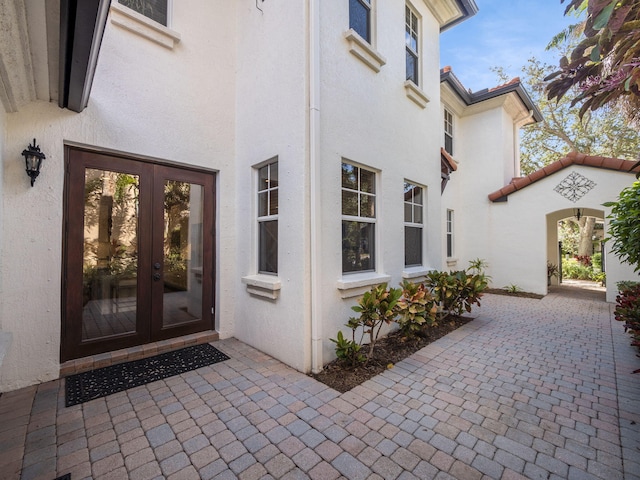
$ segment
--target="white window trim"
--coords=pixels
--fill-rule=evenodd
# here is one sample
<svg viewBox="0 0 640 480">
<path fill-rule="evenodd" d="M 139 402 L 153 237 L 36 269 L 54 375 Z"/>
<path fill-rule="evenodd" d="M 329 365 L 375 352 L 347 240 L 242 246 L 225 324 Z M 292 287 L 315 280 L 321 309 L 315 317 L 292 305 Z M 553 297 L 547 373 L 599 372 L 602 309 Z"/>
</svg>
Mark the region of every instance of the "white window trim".
<svg viewBox="0 0 640 480">
<path fill-rule="evenodd" d="M 384 283 L 388 283 L 392 280 L 390 275 L 382 274 L 372 271 L 367 272 L 346 274 L 337 282 L 337 288 L 340 292 L 341 298 L 345 299 L 360 296 L 370 289 L 370 287 Z"/>
<path fill-rule="evenodd" d="M 380 213 L 378 201 L 379 197 L 381 177 L 379 170 L 350 160 L 342 157 L 341 164 L 346 163 L 365 170 L 375 173 L 375 178 L 376 214 L 375 218 L 359 217 L 340 215 L 340 223 L 343 220 L 352 220 L 362 222 L 370 221 L 374 224 L 375 246 L 374 256 L 375 260 L 375 270 L 359 272 L 341 272 L 342 277 L 337 280 L 337 289 L 339 290 L 341 298 L 346 299 L 361 296 L 373 286 L 391 282 L 391 276 L 386 274 L 380 273 L 382 262 L 382 248 L 380 236 Z M 339 266 L 342 270 L 342 259 Z"/>
<path fill-rule="evenodd" d="M 422 222 L 403 222 L 403 227 L 410 227 L 421 228 L 422 232 L 421 239 L 421 253 L 422 263 L 419 265 L 404 266 L 403 274 L 403 278 L 413 278 L 421 276 L 430 270 L 425 268 L 426 244 L 426 225 L 427 223 L 425 219 L 426 213 L 426 199 L 427 189 L 424 185 L 405 179 L 404 182 L 412 185 L 421 188 L 422 192 L 422 204 L 418 204 L 411 202 L 411 205 L 420 205 L 422 208 Z M 404 209 L 407 202 L 403 199 L 403 221 L 404 219 Z M 404 276 L 408 274 L 413 276 Z"/>
<path fill-rule="evenodd" d="M 255 196 L 255 209 L 256 213 L 257 229 L 255 237 L 256 249 L 253 250 L 256 252 L 256 270 L 259 275 L 272 276 L 276 276 L 277 278 L 278 273 L 267 272 L 260 271 L 260 256 L 259 252 L 260 248 L 259 229 L 261 223 L 272 221 L 279 221 L 279 213 L 269 215 L 259 216 L 259 201 L 260 193 L 267 192 L 267 206 L 270 202 L 269 192 L 277 189 L 279 198 L 280 188 L 279 190 L 279 180 L 276 188 L 269 187 L 265 190 L 260 190 L 256 189 Z M 279 162 L 278 155 L 253 167 L 255 172 L 253 184 L 255 185 L 258 183 L 259 173 L 260 169 L 269 165 L 277 164 L 279 169 Z M 271 178 L 270 173 L 268 178 Z"/>
<path fill-rule="evenodd" d="M 365 40 L 353 29 L 349 29 L 344 35 L 349 44 L 349 51 L 366 65 L 371 68 L 377 74 L 386 63 L 386 58 L 379 53 L 374 47 Z"/>
<path fill-rule="evenodd" d="M 370 34 L 370 42 L 361 37 L 354 29 L 347 30 L 344 35 L 349 44 L 349 51 L 377 74 L 386 63 L 386 58 L 376 50 L 377 40 L 377 0 L 369 0 L 370 8 L 369 14 Z"/>
<path fill-rule="evenodd" d="M 429 97 L 425 94 L 423 90 L 412 81 L 407 79 L 404 84 L 406 96 L 410 99 L 416 104 L 423 109 L 425 108 L 430 101 Z"/>
<path fill-rule="evenodd" d="M 443 140 L 444 144 L 443 146 L 449 155 L 452 155 L 455 150 L 455 115 L 452 110 L 445 106 L 443 112 L 443 123 L 444 135 Z M 446 143 L 445 138 L 448 134 L 451 138 L 451 153 L 446 150 Z M 450 123 L 451 130 L 450 134 L 447 130 L 447 126 Z M 447 122 L 447 113 L 451 118 L 451 122 Z"/>
<path fill-rule="evenodd" d="M 402 273 L 402 278 L 407 280 L 424 279 L 429 272 L 434 271 L 434 268 L 429 268 L 422 266 L 412 266 L 410 267 L 405 267 Z"/>
<path fill-rule="evenodd" d="M 111 23 L 158 44 L 166 48 L 171 49 L 175 48 L 176 44 L 180 42 L 181 38 L 179 33 L 121 4 L 116 0 L 112 0 L 110 11 L 110 15 Z M 172 4 L 171 0 L 168 0 L 168 23 L 170 26 Z"/>
<path fill-rule="evenodd" d="M 258 218 L 264 220 L 268 218 L 278 219 L 278 216 L 258 217 L 258 190 L 254 186 L 253 193 L 253 209 L 251 216 L 253 224 L 252 231 L 253 231 L 252 238 L 252 273 L 248 275 L 241 277 L 241 281 L 246 285 L 246 290 L 250 295 L 271 300 L 278 300 L 282 286 L 280 278 L 277 274 L 263 273 L 258 272 L 259 264 L 258 252 L 259 246 L 258 231 Z M 252 166 L 252 185 L 257 185 L 258 181 L 259 169 L 267 165 L 279 161 L 278 155 L 258 164 Z"/>
<path fill-rule="evenodd" d="M 422 38 L 421 31 L 422 19 L 417 10 L 409 3 L 405 3 L 405 9 L 408 8 L 412 15 L 415 16 L 417 23 L 416 40 L 416 44 L 417 50 L 412 49 L 405 41 L 405 56 L 407 47 L 415 56 L 417 64 L 416 69 L 417 70 L 418 82 L 412 82 L 416 85 L 420 85 L 422 78 L 422 61 L 421 57 L 422 45 L 421 46 Z M 406 19 L 405 17 L 405 36 L 406 34 Z M 405 61 L 405 69 L 406 67 L 406 59 Z M 408 27 L 412 30 L 411 26 Z"/>
<path fill-rule="evenodd" d="M 445 242 L 445 249 L 448 250 L 447 246 L 448 242 L 449 234 L 451 237 L 451 256 L 446 250 L 447 258 L 447 264 L 454 263 L 458 260 L 455 257 L 456 252 L 455 243 L 455 214 L 453 209 L 446 209 L 445 228 L 445 235 L 446 233 Z M 451 221 L 449 221 L 449 212 L 451 212 Z M 449 231 L 449 225 L 451 225 L 451 231 Z"/>
<path fill-rule="evenodd" d="M 279 298 L 281 287 L 281 281 L 276 275 L 256 274 L 242 277 L 242 282 L 247 285 L 246 289 L 249 294 L 256 296 L 274 300 Z"/>
</svg>

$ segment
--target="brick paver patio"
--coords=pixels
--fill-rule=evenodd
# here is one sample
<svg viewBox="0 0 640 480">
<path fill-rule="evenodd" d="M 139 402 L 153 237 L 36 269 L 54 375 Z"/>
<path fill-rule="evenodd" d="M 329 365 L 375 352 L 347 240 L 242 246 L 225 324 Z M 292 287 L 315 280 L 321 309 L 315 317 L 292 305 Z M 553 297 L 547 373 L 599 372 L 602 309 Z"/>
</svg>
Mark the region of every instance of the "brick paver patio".
<svg viewBox="0 0 640 480">
<path fill-rule="evenodd" d="M 620 324 L 612 319 L 613 305 L 599 301 L 553 293 L 541 300 L 485 295 L 482 307 L 474 311 L 476 320 L 427 347 L 391 369 L 343 395 L 232 338 L 214 344 L 232 360 L 65 409 L 62 380 L 3 394 L 0 401 L 0 478 L 52 479 L 70 472 L 72 479 L 221 479 L 230 478 L 253 479 L 413 479 L 640 479 L 640 376 L 629 373 L 640 364 Z"/>
</svg>

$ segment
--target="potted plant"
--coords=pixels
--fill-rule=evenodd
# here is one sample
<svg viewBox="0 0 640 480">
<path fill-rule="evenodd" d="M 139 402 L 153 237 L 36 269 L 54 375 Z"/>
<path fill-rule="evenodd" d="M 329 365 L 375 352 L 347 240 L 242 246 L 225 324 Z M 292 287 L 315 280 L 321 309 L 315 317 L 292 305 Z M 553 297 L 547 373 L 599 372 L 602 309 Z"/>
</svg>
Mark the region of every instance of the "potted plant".
<svg viewBox="0 0 640 480">
<path fill-rule="evenodd" d="M 551 278 L 555 276 L 557 277 L 559 273 L 559 269 L 557 265 L 552 263 L 548 261 L 547 264 L 547 272 L 548 286 L 552 285 L 551 284 Z"/>
</svg>

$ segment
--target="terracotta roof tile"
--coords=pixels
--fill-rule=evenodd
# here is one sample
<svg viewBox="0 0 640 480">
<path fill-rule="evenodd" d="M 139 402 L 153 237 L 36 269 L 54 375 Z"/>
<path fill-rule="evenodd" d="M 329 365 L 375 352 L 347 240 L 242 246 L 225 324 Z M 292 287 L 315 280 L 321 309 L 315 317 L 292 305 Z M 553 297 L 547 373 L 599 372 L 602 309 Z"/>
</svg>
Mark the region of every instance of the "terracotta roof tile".
<svg viewBox="0 0 640 480">
<path fill-rule="evenodd" d="M 514 77 L 509 81 L 503 84 L 488 89 L 488 91 L 495 91 L 508 86 L 511 85 L 515 84 L 520 83 L 520 78 L 518 77 Z"/>
<path fill-rule="evenodd" d="M 571 152 L 564 157 L 524 177 L 514 178 L 510 183 L 499 190 L 488 195 L 489 200 L 493 202 L 503 200 L 512 193 L 555 173 L 560 170 L 573 165 L 581 165 L 618 171 L 628 173 L 640 173 L 640 165 L 632 169 L 636 162 L 628 160 L 598 156 L 591 156 L 576 152 Z"/>
<path fill-rule="evenodd" d="M 456 171 L 458 167 L 457 168 L 457 164 L 451 155 L 442 147 L 441 148 L 441 157 L 446 160 L 446 161 L 449 165 L 452 171 Z"/>
</svg>

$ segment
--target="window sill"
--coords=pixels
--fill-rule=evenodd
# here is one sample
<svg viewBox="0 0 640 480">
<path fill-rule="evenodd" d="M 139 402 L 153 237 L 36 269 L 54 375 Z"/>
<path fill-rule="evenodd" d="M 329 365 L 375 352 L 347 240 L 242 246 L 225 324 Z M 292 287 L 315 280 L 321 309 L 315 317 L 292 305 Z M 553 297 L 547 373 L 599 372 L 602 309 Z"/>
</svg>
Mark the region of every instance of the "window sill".
<svg viewBox="0 0 640 480">
<path fill-rule="evenodd" d="M 349 43 L 349 48 L 351 53 L 358 58 L 375 72 L 379 72 L 382 66 L 386 64 L 386 59 L 379 53 L 365 40 L 357 33 L 353 29 L 349 29 L 344 35 Z"/>
<path fill-rule="evenodd" d="M 374 272 L 366 272 L 364 273 L 359 273 L 343 276 L 337 283 L 337 289 L 340 290 L 340 294 L 343 299 L 359 296 L 366 292 L 370 287 L 384 283 L 388 283 L 391 279 L 391 275 L 385 275 Z"/>
<path fill-rule="evenodd" d="M 407 80 L 404 84 L 406 96 L 410 99 L 420 107 L 424 109 L 427 105 L 430 100 L 428 96 L 424 93 L 422 89 L 416 85 L 413 81 Z"/>
<path fill-rule="evenodd" d="M 168 49 L 173 49 L 181 38 L 179 33 L 172 30 L 116 2 L 112 2 L 110 9 L 111 23 L 152 41 Z"/>
<path fill-rule="evenodd" d="M 419 278 L 424 278 L 429 272 L 433 271 L 433 269 L 422 267 L 424 266 L 419 266 L 415 267 L 409 267 L 405 269 L 402 273 L 402 279 L 413 280 Z"/>
<path fill-rule="evenodd" d="M 246 290 L 251 295 L 275 300 L 279 298 L 281 287 L 281 283 L 278 277 L 264 274 L 256 274 L 258 275 L 253 275 L 242 277 L 242 282 L 247 285 Z"/>
</svg>

